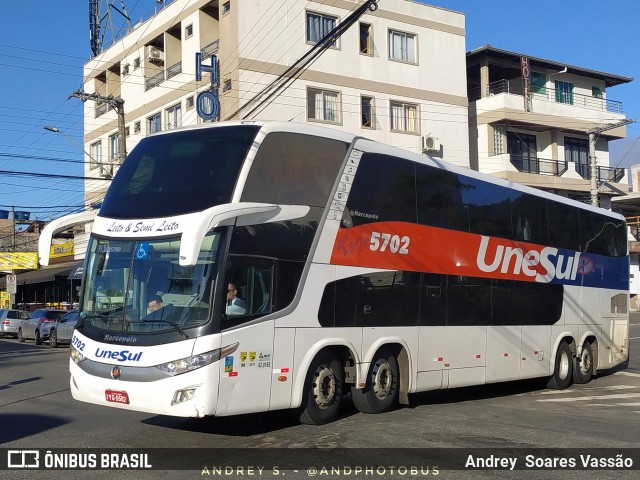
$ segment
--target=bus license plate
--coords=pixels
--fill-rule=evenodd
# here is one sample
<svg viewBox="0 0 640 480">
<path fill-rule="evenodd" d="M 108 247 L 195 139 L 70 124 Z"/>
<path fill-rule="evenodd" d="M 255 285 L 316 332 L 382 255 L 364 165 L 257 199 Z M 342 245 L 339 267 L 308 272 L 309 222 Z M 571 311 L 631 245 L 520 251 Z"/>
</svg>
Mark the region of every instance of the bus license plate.
<svg viewBox="0 0 640 480">
<path fill-rule="evenodd" d="M 116 403 L 129 404 L 129 400 L 127 392 L 123 391 L 106 390 L 105 395 L 106 401 Z"/>
</svg>

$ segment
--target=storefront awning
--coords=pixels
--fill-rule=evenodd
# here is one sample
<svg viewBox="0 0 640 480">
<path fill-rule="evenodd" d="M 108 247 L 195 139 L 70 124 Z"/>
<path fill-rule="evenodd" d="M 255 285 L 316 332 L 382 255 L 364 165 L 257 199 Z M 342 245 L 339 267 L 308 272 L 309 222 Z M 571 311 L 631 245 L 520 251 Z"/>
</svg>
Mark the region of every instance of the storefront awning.
<svg viewBox="0 0 640 480">
<path fill-rule="evenodd" d="M 72 269 L 67 278 L 70 280 L 81 280 L 83 275 L 83 262 Z"/>
<path fill-rule="evenodd" d="M 16 276 L 16 281 L 17 285 L 31 284 L 54 281 L 56 276 L 62 276 L 66 277 L 76 268 L 81 265 L 76 264 L 68 264 L 65 266 L 60 266 L 36 270 L 18 274 Z M 5 287 L 6 289 L 6 277 L 0 279 L 0 288 Z"/>
</svg>

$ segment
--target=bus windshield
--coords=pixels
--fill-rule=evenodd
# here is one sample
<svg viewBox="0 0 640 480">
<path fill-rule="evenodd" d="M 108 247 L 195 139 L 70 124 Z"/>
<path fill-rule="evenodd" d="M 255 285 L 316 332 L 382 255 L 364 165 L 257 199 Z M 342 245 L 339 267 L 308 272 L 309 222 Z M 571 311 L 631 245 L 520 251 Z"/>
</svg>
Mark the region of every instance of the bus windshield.
<svg viewBox="0 0 640 480">
<path fill-rule="evenodd" d="M 160 218 L 201 211 L 213 206 L 228 203 L 231 199 L 241 167 L 259 129 L 256 125 L 236 125 L 216 128 L 187 130 L 166 135 L 162 134 L 142 139 L 129 155 L 116 174 L 100 208 L 100 216 L 120 219 L 131 218 Z"/>
<path fill-rule="evenodd" d="M 211 232 L 204 238 L 196 265 L 186 267 L 179 264 L 180 237 L 147 240 L 109 239 L 92 238 L 89 245 L 85 281 L 80 309 L 82 322 L 102 330 L 114 332 L 154 333 L 175 330 L 181 333 L 185 329 L 204 324 L 209 320 L 212 306 L 212 290 L 218 268 L 219 232 Z"/>
</svg>

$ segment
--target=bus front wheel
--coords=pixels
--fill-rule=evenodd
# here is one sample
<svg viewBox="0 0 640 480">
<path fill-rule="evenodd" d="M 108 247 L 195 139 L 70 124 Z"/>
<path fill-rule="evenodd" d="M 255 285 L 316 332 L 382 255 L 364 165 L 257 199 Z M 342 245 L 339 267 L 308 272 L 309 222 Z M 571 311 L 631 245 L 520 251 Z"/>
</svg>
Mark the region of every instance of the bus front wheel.
<svg viewBox="0 0 640 480">
<path fill-rule="evenodd" d="M 566 389 L 571 385 L 573 372 L 573 360 L 571 350 L 568 344 L 562 341 L 559 346 L 556 355 L 554 373 L 548 383 L 548 387 L 554 389 Z"/>
<path fill-rule="evenodd" d="M 301 423 L 312 425 L 321 425 L 333 421 L 338 416 L 342 399 L 343 383 L 342 367 L 338 359 L 332 354 L 328 352 L 322 352 L 314 359 L 309 368 L 305 385 L 305 398 L 303 402 L 303 409 L 300 419 Z"/>
<path fill-rule="evenodd" d="M 352 399 L 357 410 L 363 413 L 375 414 L 384 412 L 390 409 L 397 403 L 398 395 L 398 383 L 399 373 L 398 364 L 395 355 L 386 349 L 382 349 L 373 359 L 366 381 L 366 385 L 364 389 L 359 389 L 352 386 Z"/>
</svg>

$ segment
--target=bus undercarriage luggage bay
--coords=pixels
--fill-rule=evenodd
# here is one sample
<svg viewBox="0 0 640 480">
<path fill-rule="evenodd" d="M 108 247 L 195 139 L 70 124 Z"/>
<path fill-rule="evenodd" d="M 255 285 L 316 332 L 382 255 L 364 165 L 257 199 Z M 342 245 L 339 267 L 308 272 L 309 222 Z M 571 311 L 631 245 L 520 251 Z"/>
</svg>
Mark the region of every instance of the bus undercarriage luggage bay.
<svg viewBox="0 0 640 480">
<path fill-rule="evenodd" d="M 98 214 L 87 212 L 55 220 L 46 227 L 40 239 L 40 260 L 46 266 L 52 234 L 94 220 L 84 267 L 79 322 L 71 342 L 70 392 L 76 400 L 145 412 L 188 417 L 219 416 L 300 407 L 302 422 L 320 424 L 333 420 L 348 392 L 360 412 L 379 413 L 408 400 L 409 393 L 545 376 L 554 389 L 589 381 L 594 372 L 624 363 L 628 356 L 628 264 L 626 224 L 619 215 L 337 131 L 306 125 L 272 122 L 234 122 L 160 133 L 143 139 L 118 169 Z"/>
</svg>

